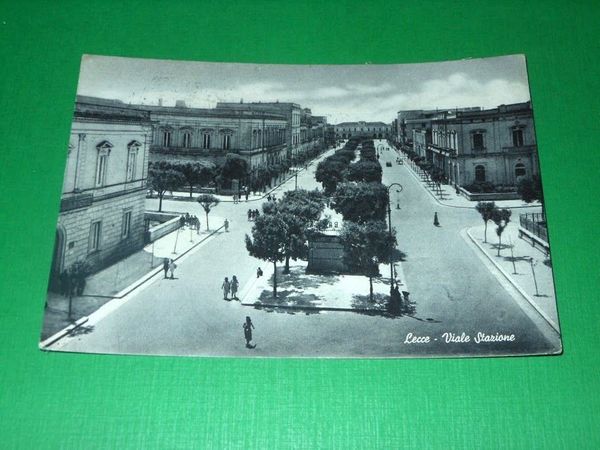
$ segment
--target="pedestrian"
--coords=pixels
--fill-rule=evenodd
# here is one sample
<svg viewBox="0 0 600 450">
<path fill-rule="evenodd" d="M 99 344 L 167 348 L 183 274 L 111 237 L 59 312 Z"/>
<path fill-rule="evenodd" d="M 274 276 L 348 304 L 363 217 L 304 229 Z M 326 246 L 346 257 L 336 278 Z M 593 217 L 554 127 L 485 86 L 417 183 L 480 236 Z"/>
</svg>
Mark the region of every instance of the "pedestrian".
<svg viewBox="0 0 600 450">
<path fill-rule="evenodd" d="M 174 272 L 177 267 L 173 259 L 170 259 L 169 265 L 170 279 L 174 279 Z"/>
<path fill-rule="evenodd" d="M 436 226 L 439 227 L 440 225 L 438 218 L 437 212 L 435 212 L 434 215 L 434 219 L 433 223 L 435 227 Z"/>
<path fill-rule="evenodd" d="M 238 300 L 237 293 L 239 285 L 239 283 L 237 278 L 234 274 L 232 277 L 231 284 L 231 291 L 232 299 L 234 299 Z"/>
<path fill-rule="evenodd" d="M 245 201 L 248 202 L 249 194 L 249 189 L 246 185 L 245 190 Z"/>
<path fill-rule="evenodd" d="M 270 193 L 267 197 L 267 199 L 270 203 L 271 199 L 271 197 Z"/>
<path fill-rule="evenodd" d="M 254 214 L 254 219 L 256 220 L 260 215 L 260 213 L 258 209 L 255 209 Z"/>
<path fill-rule="evenodd" d="M 224 227 L 226 232 L 228 232 L 229 224 L 229 222 L 226 218 L 224 221 Z"/>
<path fill-rule="evenodd" d="M 253 213 L 251 209 L 248 209 L 247 215 L 248 219 L 249 222 L 250 220 L 251 222 L 252 218 Z"/>
<path fill-rule="evenodd" d="M 224 298 L 225 300 L 229 300 L 229 298 L 228 298 L 231 287 L 231 285 L 227 277 L 226 276 L 223 282 L 222 287 Z"/>
<path fill-rule="evenodd" d="M 259 266 L 257 269 L 257 278 L 261 277 L 263 274 L 263 272 L 261 268 Z"/>
<path fill-rule="evenodd" d="M 170 263 L 168 258 L 164 258 L 163 261 L 163 265 L 164 277 L 166 280 L 168 274 L 169 266 Z"/>
<path fill-rule="evenodd" d="M 252 330 L 254 326 L 249 316 L 246 316 L 246 320 L 244 324 L 243 325 L 244 335 L 246 342 L 246 348 L 254 348 L 257 346 L 251 344 L 252 338 Z"/>
<path fill-rule="evenodd" d="M 180 224 L 180 226 L 182 229 L 185 225 L 185 217 L 186 216 L 182 215 L 179 220 Z"/>
</svg>

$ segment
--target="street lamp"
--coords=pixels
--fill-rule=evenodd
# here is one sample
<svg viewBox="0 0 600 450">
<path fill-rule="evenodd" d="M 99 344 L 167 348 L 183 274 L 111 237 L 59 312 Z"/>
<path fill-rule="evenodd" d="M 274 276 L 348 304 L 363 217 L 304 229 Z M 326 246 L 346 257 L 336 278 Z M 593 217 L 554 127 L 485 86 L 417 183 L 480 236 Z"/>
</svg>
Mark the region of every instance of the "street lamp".
<svg viewBox="0 0 600 450">
<path fill-rule="evenodd" d="M 388 227 L 390 238 L 392 237 L 391 212 L 391 204 L 390 191 L 392 187 L 396 186 L 397 188 L 396 192 L 399 194 L 403 189 L 402 185 L 398 183 L 393 183 L 387 186 L 388 196 Z M 394 270 L 392 256 L 393 247 L 390 245 L 390 297 L 393 293 L 394 283 Z M 399 210 L 399 198 L 398 200 L 397 206 Z"/>
</svg>

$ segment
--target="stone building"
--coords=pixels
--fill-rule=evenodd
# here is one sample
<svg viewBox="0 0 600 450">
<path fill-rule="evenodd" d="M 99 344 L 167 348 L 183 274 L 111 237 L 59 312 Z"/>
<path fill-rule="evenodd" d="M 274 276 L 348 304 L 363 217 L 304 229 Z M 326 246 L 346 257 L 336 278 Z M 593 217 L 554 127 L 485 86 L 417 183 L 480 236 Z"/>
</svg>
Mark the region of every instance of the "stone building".
<svg viewBox="0 0 600 450">
<path fill-rule="evenodd" d="M 151 136 L 150 116 L 148 112 L 133 108 L 120 102 L 81 96 L 77 97 L 68 148 L 51 274 L 51 287 L 55 286 L 58 275 L 76 262 L 87 262 L 93 272 L 142 248 L 144 243 L 144 210 L 147 173 L 148 152 Z"/>
<path fill-rule="evenodd" d="M 485 110 L 467 110 L 445 113 L 443 117 L 431 121 L 431 142 L 427 147 L 425 159 L 443 170 L 451 183 L 461 186 L 468 186 L 479 183 L 488 182 L 496 186 L 513 187 L 522 179 L 537 175 L 539 171 L 535 133 L 531 106 L 530 102 L 505 105 L 501 105 L 496 108 Z"/>
<path fill-rule="evenodd" d="M 346 139 L 357 136 L 368 137 L 375 139 L 380 139 L 389 138 L 391 131 L 391 125 L 380 122 L 368 122 L 360 121 L 358 122 L 343 122 L 335 125 L 335 133 L 337 139 Z"/>
<path fill-rule="evenodd" d="M 182 162 L 198 162 L 208 165 L 222 165 L 228 152 L 238 154 L 246 160 L 250 171 L 259 166 L 277 163 L 286 158 L 286 132 L 288 124 L 284 115 L 261 111 L 230 108 L 210 109 L 186 107 L 180 100 L 175 107 L 159 106 L 138 106 L 149 113 L 153 123 L 153 142 L 151 148 L 151 161 L 168 160 Z"/>
<path fill-rule="evenodd" d="M 274 114 L 283 118 L 286 122 L 284 138 L 285 148 L 283 158 L 291 159 L 299 155 L 302 149 L 301 142 L 301 121 L 303 114 L 303 110 L 299 104 L 287 102 L 252 102 L 248 103 L 218 102 L 216 108 L 221 110 L 255 112 L 253 113 Z"/>
</svg>

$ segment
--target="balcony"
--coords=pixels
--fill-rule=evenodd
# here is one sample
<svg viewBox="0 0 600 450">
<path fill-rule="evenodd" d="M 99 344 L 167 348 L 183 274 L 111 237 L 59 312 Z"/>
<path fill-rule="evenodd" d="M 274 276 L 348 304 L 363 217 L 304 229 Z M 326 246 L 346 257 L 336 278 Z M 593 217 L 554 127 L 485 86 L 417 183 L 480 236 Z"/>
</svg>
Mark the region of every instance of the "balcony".
<svg viewBox="0 0 600 450">
<path fill-rule="evenodd" d="M 63 198 L 61 199 L 60 212 L 65 212 L 86 207 L 91 205 L 93 201 L 93 193 L 82 193 L 80 194 L 76 194 L 72 196 Z"/>
</svg>

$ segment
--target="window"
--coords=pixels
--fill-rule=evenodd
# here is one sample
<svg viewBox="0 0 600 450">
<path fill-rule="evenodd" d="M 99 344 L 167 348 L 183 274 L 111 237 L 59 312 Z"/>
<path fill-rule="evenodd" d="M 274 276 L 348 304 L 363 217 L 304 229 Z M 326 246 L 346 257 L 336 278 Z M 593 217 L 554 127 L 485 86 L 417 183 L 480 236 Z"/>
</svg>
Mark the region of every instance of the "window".
<svg viewBox="0 0 600 450">
<path fill-rule="evenodd" d="M 133 181 L 135 178 L 137 157 L 138 151 L 141 145 L 138 141 L 133 141 L 128 144 L 128 152 L 126 174 L 126 181 Z"/>
<path fill-rule="evenodd" d="M 107 141 L 102 141 L 96 148 L 98 152 L 97 158 L 95 180 L 95 187 L 103 186 L 106 181 L 106 175 L 108 163 L 108 158 L 113 145 Z"/>
<path fill-rule="evenodd" d="M 96 180 L 95 182 L 96 186 L 100 186 L 104 185 L 105 181 L 106 173 L 106 169 L 108 158 L 108 154 L 99 154 L 97 163 L 96 174 Z"/>
<path fill-rule="evenodd" d="M 99 250 L 100 246 L 101 232 L 101 221 L 92 222 L 90 232 L 89 251 L 90 253 Z"/>
<path fill-rule="evenodd" d="M 526 170 L 525 165 L 521 163 L 517 163 L 515 166 L 515 177 L 517 178 L 526 176 Z"/>
<path fill-rule="evenodd" d="M 486 180 L 485 167 L 482 165 L 477 165 L 475 168 L 475 181 L 478 182 L 485 182 Z"/>
<path fill-rule="evenodd" d="M 163 130 L 162 137 L 162 143 L 163 147 L 169 147 L 171 144 L 171 131 L 169 130 Z"/>
<path fill-rule="evenodd" d="M 222 143 L 222 148 L 226 150 L 230 149 L 230 135 L 224 133 Z"/>
<path fill-rule="evenodd" d="M 484 133 L 482 132 L 477 132 L 473 134 L 473 149 L 476 150 L 482 150 L 485 148 L 484 143 Z"/>
<path fill-rule="evenodd" d="M 211 138 L 210 134 L 206 133 L 204 133 L 203 136 L 203 149 L 208 149 L 210 148 L 210 144 Z"/>
<path fill-rule="evenodd" d="M 523 145 L 523 129 L 519 128 L 515 128 L 512 132 L 512 136 L 513 144 L 514 147 L 522 147 Z"/>
<path fill-rule="evenodd" d="M 130 181 L 134 180 L 135 176 L 136 167 L 137 151 L 135 150 L 129 150 L 127 165 L 127 172 L 126 181 Z"/>
<path fill-rule="evenodd" d="M 183 134 L 183 138 L 182 145 L 184 148 L 190 148 L 191 146 L 191 132 L 189 131 L 185 131 Z"/>
<path fill-rule="evenodd" d="M 124 239 L 130 236 L 131 221 L 132 211 L 128 211 L 124 213 L 122 223 L 122 238 Z"/>
</svg>

